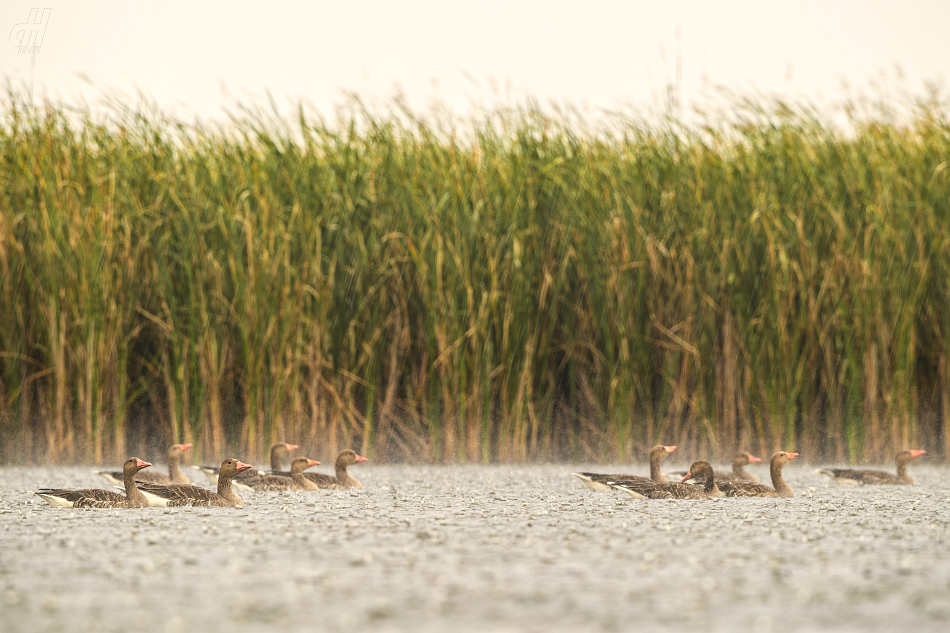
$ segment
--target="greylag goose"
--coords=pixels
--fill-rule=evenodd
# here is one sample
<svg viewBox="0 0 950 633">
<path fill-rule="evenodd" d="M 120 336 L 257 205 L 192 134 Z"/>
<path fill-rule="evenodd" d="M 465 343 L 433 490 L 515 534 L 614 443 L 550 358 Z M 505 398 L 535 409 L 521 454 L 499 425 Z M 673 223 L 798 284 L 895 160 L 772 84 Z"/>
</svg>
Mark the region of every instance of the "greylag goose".
<svg viewBox="0 0 950 633">
<path fill-rule="evenodd" d="M 858 469 L 822 469 L 817 472 L 830 476 L 835 481 L 844 484 L 866 484 L 870 485 L 879 484 L 906 485 L 913 484 L 915 480 L 907 474 L 907 465 L 914 459 L 926 453 L 926 450 L 904 450 L 896 455 L 897 475 L 883 471 Z"/>
<path fill-rule="evenodd" d="M 139 473 L 136 477 L 136 481 L 142 481 L 166 485 L 171 484 L 187 484 L 191 481 L 181 472 L 179 465 L 184 452 L 192 447 L 192 443 L 171 445 L 167 452 L 168 475 L 157 471 L 148 471 Z M 113 471 L 101 471 L 97 473 L 114 485 L 122 485 L 124 476 L 123 472 Z"/>
<path fill-rule="evenodd" d="M 251 491 L 262 475 L 280 473 L 282 464 L 285 460 L 289 462 L 289 452 L 298 449 L 298 445 L 280 442 L 273 444 L 270 448 L 270 471 L 264 471 L 256 469 L 251 469 L 241 473 L 234 478 L 233 482 L 235 487 Z M 206 474 L 212 484 L 216 484 L 218 475 L 218 468 L 213 466 L 200 466 L 200 470 Z"/>
<path fill-rule="evenodd" d="M 604 474 L 585 472 L 571 473 L 571 475 L 577 477 L 591 490 L 608 490 L 610 487 L 607 482 L 621 480 L 627 481 L 641 479 L 645 481 L 664 482 L 668 481 L 661 471 L 661 462 L 672 452 L 676 450 L 677 446 L 655 445 L 649 452 L 650 470 L 650 478 L 635 475 L 619 474 Z"/>
<path fill-rule="evenodd" d="M 770 473 L 773 487 L 758 483 L 750 482 L 724 482 L 718 485 L 723 494 L 728 497 L 794 497 L 794 492 L 785 481 L 782 475 L 782 469 L 790 461 L 800 454 L 780 451 L 773 454 L 770 460 Z"/>
<path fill-rule="evenodd" d="M 150 505 L 174 507 L 185 506 L 203 506 L 226 507 L 243 506 L 243 501 L 233 492 L 231 483 L 234 476 L 252 467 L 232 457 L 223 461 L 218 471 L 217 484 L 217 492 L 191 485 L 172 485 L 164 486 L 156 484 L 144 483 L 138 484 L 139 489 L 147 496 Z"/>
<path fill-rule="evenodd" d="M 368 461 L 368 459 L 357 454 L 352 450 L 347 449 L 340 452 L 335 462 L 335 477 L 320 473 L 303 473 L 306 478 L 317 485 L 321 489 L 344 489 L 355 488 L 362 489 L 362 483 L 347 473 L 347 466 Z"/>
<path fill-rule="evenodd" d="M 304 469 L 320 464 L 320 462 L 306 457 L 297 457 L 291 463 L 290 476 L 274 474 L 261 476 L 257 483 L 253 486 L 255 490 L 272 491 L 295 490 L 318 490 L 319 486 L 305 476 Z"/>
<path fill-rule="evenodd" d="M 34 492 L 53 506 L 62 507 L 126 508 L 141 508 L 148 507 L 148 502 L 144 496 L 136 487 L 134 480 L 140 470 L 152 464 L 131 456 L 123 465 L 123 482 L 125 487 L 126 495 L 103 489 L 78 489 L 74 490 L 56 489 L 41 489 Z"/>
<path fill-rule="evenodd" d="M 760 479 L 743 468 L 750 463 L 758 463 L 763 460 L 745 451 L 739 451 L 734 458 L 731 471 L 714 471 L 714 475 L 717 483 L 721 483 L 729 481 L 749 481 L 755 483 L 759 483 Z M 686 474 L 686 471 L 669 473 L 681 478 Z"/>
<path fill-rule="evenodd" d="M 692 464 L 684 479 L 694 478 L 703 480 L 704 484 L 700 486 L 676 482 L 657 482 L 644 478 L 631 479 L 618 481 L 611 481 L 610 486 L 616 489 L 623 490 L 635 498 L 664 499 L 705 499 L 723 496 L 716 483 L 713 469 L 708 462 L 700 460 Z"/>
</svg>

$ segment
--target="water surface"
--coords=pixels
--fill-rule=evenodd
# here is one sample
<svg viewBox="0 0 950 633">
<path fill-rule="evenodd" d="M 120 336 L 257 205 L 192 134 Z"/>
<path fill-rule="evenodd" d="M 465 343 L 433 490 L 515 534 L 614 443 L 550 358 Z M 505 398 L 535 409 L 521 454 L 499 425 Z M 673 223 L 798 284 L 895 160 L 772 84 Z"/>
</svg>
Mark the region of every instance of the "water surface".
<svg viewBox="0 0 950 633">
<path fill-rule="evenodd" d="M 351 470 L 365 484 L 365 490 L 309 493 L 244 493 L 244 509 L 73 510 L 52 508 L 29 492 L 38 487 L 105 487 L 90 467 L 0 468 L 0 630 L 12 633 L 43 631 L 265 631 L 628 631 L 841 631 L 950 631 L 950 468 L 921 464 L 912 470 L 919 484 L 911 487 L 844 487 L 828 482 L 807 465 L 790 464 L 785 476 L 799 495 L 793 499 L 735 499 L 700 501 L 644 501 L 616 492 L 590 492 L 568 474 L 575 469 L 646 472 L 646 466 L 462 466 L 428 467 L 362 465 Z"/>
</svg>

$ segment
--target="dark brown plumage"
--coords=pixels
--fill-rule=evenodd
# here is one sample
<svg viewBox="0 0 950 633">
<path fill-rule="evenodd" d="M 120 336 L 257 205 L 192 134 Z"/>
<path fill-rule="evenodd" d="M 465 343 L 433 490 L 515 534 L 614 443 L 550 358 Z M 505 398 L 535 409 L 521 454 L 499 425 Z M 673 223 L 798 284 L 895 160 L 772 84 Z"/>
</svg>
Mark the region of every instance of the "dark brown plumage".
<svg viewBox="0 0 950 633">
<path fill-rule="evenodd" d="M 760 482 L 759 478 L 745 470 L 744 467 L 750 463 L 755 463 L 763 461 L 756 456 L 744 451 L 741 451 L 736 454 L 732 463 L 732 469 L 730 472 L 724 471 L 713 471 L 717 484 L 730 481 L 748 481 L 756 483 Z M 686 471 L 669 473 L 682 478 L 686 473 Z"/>
<path fill-rule="evenodd" d="M 610 482 L 611 487 L 622 490 L 636 498 L 661 499 L 705 499 L 723 496 L 717 486 L 713 470 L 708 462 L 700 460 L 692 464 L 686 478 L 702 479 L 705 483 L 701 486 L 674 482 L 657 482 L 643 478 Z"/>
<path fill-rule="evenodd" d="M 250 464 L 245 464 L 236 459 L 230 458 L 221 463 L 218 474 L 218 487 L 217 492 L 191 485 L 172 485 L 164 486 L 147 483 L 140 483 L 139 488 L 142 492 L 155 497 L 149 499 L 150 504 L 173 507 L 184 506 L 202 506 L 225 507 L 243 506 L 243 501 L 233 492 L 231 483 L 234 476 L 240 472 L 251 468 Z"/>
<path fill-rule="evenodd" d="M 123 480 L 125 487 L 126 495 L 103 489 L 79 489 L 75 490 L 57 489 L 41 489 L 35 493 L 52 505 L 62 507 L 122 508 L 141 508 L 149 506 L 147 500 L 135 486 L 134 479 L 139 471 L 152 465 L 135 457 L 130 457 L 123 465 Z"/>
<path fill-rule="evenodd" d="M 907 465 L 914 459 L 926 453 L 926 450 L 904 450 L 896 455 L 897 475 L 880 470 L 858 469 L 822 469 L 817 472 L 830 476 L 840 483 L 875 485 L 909 485 L 914 483 L 914 479 L 907 474 Z"/>
<path fill-rule="evenodd" d="M 368 461 L 367 458 L 361 456 L 349 449 L 340 452 L 335 462 L 335 471 L 336 475 L 332 476 L 320 473 L 303 473 L 306 478 L 317 485 L 318 489 L 345 489 L 356 488 L 360 489 L 364 486 L 359 481 L 347 473 L 347 466 Z"/>
<path fill-rule="evenodd" d="M 661 463 L 667 455 L 676 450 L 677 446 L 656 445 L 652 447 L 649 454 L 650 468 L 650 478 L 635 475 L 619 474 L 605 474 L 584 472 L 570 473 L 579 479 L 591 490 L 606 490 L 610 488 L 607 482 L 621 480 L 628 481 L 639 480 L 659 482 L 664 482 L 668 481 L 661 471 Z"/>
<path fill-rule="evenodd" d="M 770 461 L 770 473 L 773 487 L 751 482 L 724 482 L 718 485 L 723 494 L 728 497 L 794 497 L 794 492 L 785 481 L 782 475 L 782 469 L 789 461 L 797 457 L 800 453 L 791 453 L 780 451 L 773 454 Z"/>
<path fill-rule="evenodd" d="M 291 463 L 291 470 L 288 477 L 282 474 L 263 475 L 254 487 L 256 490 L 271 491 L 296 490 L 318 490 L 320 486 L 305 477 L 304 469 L 320 464 L 320 462 L 304 457 L 297 457 Z"/>
</svg>

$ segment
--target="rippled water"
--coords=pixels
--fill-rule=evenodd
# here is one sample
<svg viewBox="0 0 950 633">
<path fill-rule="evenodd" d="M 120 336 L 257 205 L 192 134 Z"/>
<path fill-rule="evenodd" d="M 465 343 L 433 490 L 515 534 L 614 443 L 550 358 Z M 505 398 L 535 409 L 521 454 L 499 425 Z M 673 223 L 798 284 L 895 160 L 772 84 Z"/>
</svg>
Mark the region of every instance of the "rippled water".
<svg viewBox="0 0 950 633">
<path fill-rule="evenodd" d="M 353 469 L 365 490 L 310 493 L 244 493 L 245 509 L 70 510 L 53 508 L 28 492 L 37 487 L 100 487 L 105 483 L 86 468 L 0 468 L 0 630 L 6 632 L 61 631 L 443 631 L 686 631 L 837 631 L 950 630 L 950 468 L 922 464 L 911 470 L 919 484 L 912 487 L 844 487 L 828 482 L 805 464 L 786 467 L 786 478 L 799 495 L 793 499 L 734 499 L 703 501 L 644 501 L 616 492 L 590 492 L 568 474 L 577 469 L 644 472 L 646 468 L 570 465 L 426 467 L 362 465 Z"/>
</svg>

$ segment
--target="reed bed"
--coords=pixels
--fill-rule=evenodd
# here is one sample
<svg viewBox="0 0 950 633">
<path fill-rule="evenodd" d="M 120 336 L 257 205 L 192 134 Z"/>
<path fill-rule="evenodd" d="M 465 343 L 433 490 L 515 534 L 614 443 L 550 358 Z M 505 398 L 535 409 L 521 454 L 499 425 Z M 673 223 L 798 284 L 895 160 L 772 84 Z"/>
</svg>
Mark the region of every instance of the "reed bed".
<svg viewBox="0 0 950 633">
<path fill-rule="evenodd" d="M 8 92 L 0 121 L 0 461 L 118 461 L 128 453 L 153 454 L 170 442 L 193 441 L 196 461 L 231 453 L 259 459 L 273 440 L 291 440 L 319 459 L 350 445 L 373 459 L 476 462 L 549 460 L 622 461 L 638 458 L 655 442 L 682 444 L 685 456 L 728 457 L 740 446 L 764 455 L 784 447 L 813 460 L 889 460 L 896 448 L 913 445 L 945 460 L 950 454 L 950 234 L 950 126 L 946 102 L 920 104 L 904 122 L 872 117 L 844 133 L 819 117 L 784 107 L 749 108 L 732 122 L 687 126 L 622 114 L 598 127 L 526 108 L 488 114 L 464 125 L 397 111 L 379 116 L 357 108 L 332 124 L 308 117 L 277 123 L 247 114 L 220 128 L 177 122 L 154 110 L 75 111 L 55 104 L 37 105 Z"/>
</svg>

